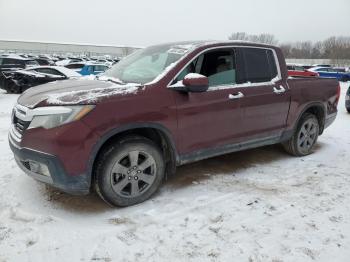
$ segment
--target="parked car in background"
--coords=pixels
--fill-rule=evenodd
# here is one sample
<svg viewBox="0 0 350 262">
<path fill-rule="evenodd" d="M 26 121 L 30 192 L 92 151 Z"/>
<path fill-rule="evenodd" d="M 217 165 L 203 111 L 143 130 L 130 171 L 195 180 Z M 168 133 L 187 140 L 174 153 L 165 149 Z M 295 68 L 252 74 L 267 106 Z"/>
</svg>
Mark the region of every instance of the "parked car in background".
<svg viewBox="0 0 350 262">
<path fill-rule="evenodd" d="M 38 57 L 40 58 L 35 58 L 35 62 L 36 60 L 40 66 L 52 66 L 56 63 L 54 61 L 44 58 L 42 58 Z"/>
<path fill-rule="evenodd" d="M 89 63 L 91 64 L 85 64 L 85 65 L 79 72 L 80 74 L 84 76 L 87 75 L 98 75 L 106 71 L 106 70 L 110 67 L 104 64 L 94 64 Z"/>
<path fill-rule="evenodd" d="M 113 60 L 105 59 L 98 59 L 96 62 L 96 63 L 103 64 L 107 66 L 112 66 L 113 64 Z"/>
<path fill-rule="evenodd" d="M 82 69 L 86 64 L 85 62 L 73 62 L 75 63 L 71 63 L 64 66 L 64 67 L 75 71 L 76 72 L 80 72 Z"/>
<path fill-rule="evenodd" d="M 41 66 L 39 67 L 34 67 L 29 69 L 31 70 L 40 73 L 54 75 L 63 76 L 67 78 L 74 78 L 81 77 L 81 75 L 73 70 L 69 69 L 65 67 L 57 66 Z"/>
<path fill-rule="evenodd" d="M 315 66 L 302 64 L 301 66 L 305 69 L 307 70 Z"/>
<path fill-rule="evenodd" d="M 76 63 L 80 63 L 85 61 L 84 59 L 78 58 L 70 58 L 66 59 L 60 60 L 55 63 L 58 66 L 65 66 L 69 64 Z"/>
<path fill-rule="evenodd" d="M 75 71 L 82 75 L 86 76 L 87 75 L 96 75 L 100 74 L 104 72 L 109 68 L 108 66 L 104 64 L 92 63 L 74 63 L 70 64 L 65 66 L 65 67 Z"/>
<path fill-rule="evenodd" d="M 174 173 L 177 166 L 232 152 L 282 142 L 287 152 L 295 156 L 304 156 L 312 153 L 318 137 L 336 119 L 340 90 L 339 82 L 334 79 L 307 78 L 289 79 L 283 53 L 278 47 L 244 42 L 214 42 L 203 41 L 164 44 L 143 49 L 125 58 L 96 80 L 64 81 L 56 84 L 54 91 L 49 83 L 29 90 L 20 96 L 14 109 L 9 138 L 9 143 L 19 167 L 30 176 L 72 194 L 86 194 L 94 189 L 110 205 L 127 206 L 139 203 L 151 197 L 157 190 L 166 176 Z"/>
<path fill-rule="evenodd" d="M 331 65 L 327 64 L 316 64 L 312 65 L 312 67 L 333 67 Z"/>
<path fill-rule="evenodd" d="M 320 75 L 316 72 L 313 72 L 306 69 L 302 66 L 290 64 L 287 64 L 288 75 L 291 76 L 303 76 L 316 77 Z"/>
<path fill-rule="evenodd" d="M 349 87 L 346 94 L 345 105 L 347 112 L 350 113 L 350 85 Z"/>
<path fill-rule="evenodd" d="M 318 73 L 320 77 L 329 78 L 334 78 L 338 80 L 338 81 L 342 81 L 347 82 L 345 81 L 350 81 L 350 72 L 347 72 L 345 68 L 341 68 L 323 67 L 314 67 L 310 69 L 309 70 L 309 71 L 316 72 Z"/>
<path fill-rule="evenodd" d="M 24 69 L 12 71 L 2 72 L 0 75 L 0 88 L 5 90 L 9 93 L 21 93 L 29 88 L 42 84 L 58 80 L 63 80 L 71 78 L 76 78 L 81 77 L 81 75 L 72 70 L 63 67 L 51 66 L 42 66 L 38 67 L 34 67 L 29 69 Z"/>
<path fill-rule="evenodd" d="M 31 58 L 25 58 L 18 55 L 3 55 L 5 56 L 0 56 L 0 72 L 5 71 L 7 71 L 19 69 L 24 69 L 40 65 L 38 63 L 38 62 Z"/>
</svg>

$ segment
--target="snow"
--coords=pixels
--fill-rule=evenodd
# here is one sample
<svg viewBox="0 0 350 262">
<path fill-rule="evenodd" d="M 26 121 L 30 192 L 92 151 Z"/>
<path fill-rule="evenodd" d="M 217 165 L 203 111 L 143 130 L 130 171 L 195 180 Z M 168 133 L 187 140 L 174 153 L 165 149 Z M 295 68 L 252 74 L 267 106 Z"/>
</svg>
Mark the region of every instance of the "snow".
<svg viewBox="0 0 350 262">
<path fill-rule="evenodd" d="M 68 65 L 71 61 L 71 59 L 66 59 L 58 61 L 55 63 L 57 66 L 64 66 Z"/>
<path fill-rule="evenodd" d="M 100 99 L 108 97 L 115 95 L 119 95 L 136 94 L 140 86 L 133 84 L 117 85 L 119 84 L 112 84 L 110 87 L 96 88 L 88 90 L 73 91 L 54 94 L 49 94 L 47 98 L 47 103 L 57 105 L 74 104 L 78 104 L 82 102 L 90 103 L 94 103 Z"/>
<path fill-rule="evenodd" d="M 5 54 L 1 55 L 0 53 L 0 57 L 4 57 L 9 58 L 21 60 L 34 60 L 30 58 L 26 58 L 16 54 Z"/>
<path fill-rule="evenodd" d="M 0 261 L 159 261 L 249 261 L 253 262 L 278 261 L 302 262 L 313 261 L 327 262 L 331 261 L 348 262 L 350 254 L 350 161 L 350 114 L 346 113 L 344 106 L 345 92 L 349 84 L 342 84 L 342 93 L 337 120 L 319 139 L 315 153 L 307 157 L 299 158 L 288 156 L 278 145 L 249 150 L 202 161 L 179 168 L 176 175 L 168 180 L 151 200 L 130 208 L 110 208 L 95 195 L 79 197 L 61 193 L 42 184 L 25 175 L 16 165 L 8 145 L 7 137 L 12 107 L 18 96 L 0 93 Z"/>
<path fill-rule="evenodd" d="M 185 78 L 188 79 L 197 79 L 205 77 L 205 76 L 202 75 L 197 73 L 190 73 L 186 75 Z"/>
<path fill-rule="evenodd" d="M 13 72 L 17 73 L 15 72 L 21 73 L 21 74 L 35 77 L 40 78 L 45 78 L 45 75 L 34 71 L 28 70 L 18 70 Z"/>
<path fill-rule="evenodd" d="M 70 78 L 71 77 L 81 77 L 81 75 L 80 74 L 75 72 L 75 71 L 62 66 L 37 66 L 39 67 L 34 67 L 30 68 L 30 70 L 34 70 L 42 68 L 54 69 L 57 70 L 62 73 L 66 76 Z"/>
<path fill-rule="evenodd" d="M 257 86 L 274 85 L 277 81 L 281 79 L 279 76 L 277 76 L 274 78 L 270 80 L 272 81 L 259 83 L 254 83 L 248 82 L 240 84 L 235 84 L 234 87 L 237 88 L 246 87 Z M 219 85 L 217 86 L 213 86 L 209 87 L 208 91 L 213 91 L 220 90 L 231 89 L 232 87 L 232 85 Z"/>
</svg>

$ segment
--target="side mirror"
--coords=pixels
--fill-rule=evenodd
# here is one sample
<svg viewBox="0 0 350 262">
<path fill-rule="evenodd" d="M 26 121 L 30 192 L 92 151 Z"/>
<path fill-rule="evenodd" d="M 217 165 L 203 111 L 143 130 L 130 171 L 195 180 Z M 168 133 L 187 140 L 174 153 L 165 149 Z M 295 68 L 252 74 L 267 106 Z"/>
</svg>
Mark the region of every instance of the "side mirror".
<svg viewBox="0 0 350 262">
<path fill-rule="evenodd" d="M 195 73 L 190 73 L 186 75 L 182 81 L 182 84 L 176 84 L 171 87 L 178 91 L 187 92 L 204 92 L 208 90 L 209 86 L 209 81 L 207 77 L 203 75 Z"/>
</svg>

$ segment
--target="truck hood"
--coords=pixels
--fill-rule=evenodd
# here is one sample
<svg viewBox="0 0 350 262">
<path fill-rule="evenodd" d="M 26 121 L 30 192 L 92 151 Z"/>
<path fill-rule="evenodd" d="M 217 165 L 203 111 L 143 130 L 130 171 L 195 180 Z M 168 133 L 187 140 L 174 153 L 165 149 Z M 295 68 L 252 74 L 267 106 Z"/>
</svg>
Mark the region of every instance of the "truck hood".
<svg viewBox="0 0 350 262">
<path fill-rule="evenodd" d="M 33 108 L 42 103 L 49 105 L 65 105 L 88 104 L 94 104 L 105 98 L 118 95 L 120 96 L 135 93 L 140 89 L 140 85 L 136 84 L 117 84 L 107 81 L 79 79 L 70 79 L 72 80 L 57 81 L 53 82 L 30 88 L 21 95 L 18 100 L 18 104 L 31 108 Z"/>
</svg>

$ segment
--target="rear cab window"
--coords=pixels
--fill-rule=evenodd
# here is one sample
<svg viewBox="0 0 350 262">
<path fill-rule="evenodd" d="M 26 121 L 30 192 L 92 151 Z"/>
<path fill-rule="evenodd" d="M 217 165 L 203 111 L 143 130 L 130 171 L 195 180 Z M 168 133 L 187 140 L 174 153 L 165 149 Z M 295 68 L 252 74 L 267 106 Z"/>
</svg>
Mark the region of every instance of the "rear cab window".
<svg viewBox="0 0 350 262">
<path fill-rule="evenodd" d="M 24 66 L 24 64 L 22 60 L 15 59 L 11 58 L 3 58 L 3 65 L 13 65 L 20 66 Z"/>
<path fill-rule="evenodd" d="M 65 66 L 66 68 L 71 69 L 81 69 L 86 65 L 84 64 L 80 64 L 76 63 L 78 64 L 69 64 Z"/>
<path fill-rule="evenodd" d="M 95 65 L 94 68 L 94 72 L 102 72 L 106 70 L 108 68 L 106 66 L 100 65 Z"/>
<path fill-rule="evenodd" d="M 300 66 L 296 66 L 295 69 L 297 71 L 305 71 L 305 69 L 304 68 Z"/>
<path fill-rule="evenodd" d="M 257 48 L 238 48 L 242 59 L 240 59 L 238 66 L 244 66 L 244 82 L 249 83 L 259 83 L 270 82 L 278 76 L 278 71 L 276 62 L 273 51 L 271 49 Z"/>
<path fill-rule="evenodd" d="M 39 69 L 35 69 L 35 71 L 41 73 L 50 75 L 65 76 L 65 75 L 58 71 L 54 69 L 48 68 L 37 68 Z"/>
<path fill-rule="evenodd" d="M 39 63 L 37 61 L 33 60 L 25 60 L 25 62 L 24 62 L 27 67 L 30 66 L 34 67 L 35 66 L 39 66 Z"/>
</svg>

